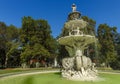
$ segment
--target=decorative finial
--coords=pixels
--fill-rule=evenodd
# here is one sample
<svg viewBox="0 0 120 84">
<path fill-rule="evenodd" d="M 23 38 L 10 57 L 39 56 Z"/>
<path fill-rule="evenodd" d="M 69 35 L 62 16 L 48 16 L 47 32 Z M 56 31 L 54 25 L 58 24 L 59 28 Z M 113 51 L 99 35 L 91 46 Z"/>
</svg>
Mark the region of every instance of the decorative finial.
<svg viewBox="0 0 120 84">
<path fill-rule="evenodd" d="M 73 2 L 72 7 L 72 12 L 75 12 L 77 7 L 76 6 Z"/>
</svg>

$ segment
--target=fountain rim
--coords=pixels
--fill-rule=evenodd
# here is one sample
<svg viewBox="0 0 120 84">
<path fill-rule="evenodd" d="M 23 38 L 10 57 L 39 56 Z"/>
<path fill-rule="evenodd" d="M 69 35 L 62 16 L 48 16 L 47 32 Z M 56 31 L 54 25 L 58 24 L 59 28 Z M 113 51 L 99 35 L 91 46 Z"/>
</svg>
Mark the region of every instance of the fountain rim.
<svg viewBox="0 0 120 84">
<path fill-rule="evenodd" d="M 67 36 L 61 37 L 56 41 L 58 41 L 63 38 L 74 37 L 94 37 L 95 39 L 95 36 L 89 35 L 71 35 Z"/>
<path fill-rule="evenodd" d="M 68 16 L 72 14 L 77 13 L 81 15 L 82 14 L 78 11 L 73 11 L 75 12 L 69 12 Z"/>
</svg>

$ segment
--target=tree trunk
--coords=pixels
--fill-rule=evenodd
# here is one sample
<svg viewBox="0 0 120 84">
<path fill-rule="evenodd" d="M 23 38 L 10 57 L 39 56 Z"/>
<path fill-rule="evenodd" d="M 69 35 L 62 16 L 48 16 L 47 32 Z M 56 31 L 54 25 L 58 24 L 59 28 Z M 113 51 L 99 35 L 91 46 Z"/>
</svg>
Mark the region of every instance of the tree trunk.
<svg viewBox="0 0 120 84">
<path fill-rule="evenodd" d="M 5 69 L 7 66 L 8 57 L 6 55 L 5 64 Z"/>
</svg>

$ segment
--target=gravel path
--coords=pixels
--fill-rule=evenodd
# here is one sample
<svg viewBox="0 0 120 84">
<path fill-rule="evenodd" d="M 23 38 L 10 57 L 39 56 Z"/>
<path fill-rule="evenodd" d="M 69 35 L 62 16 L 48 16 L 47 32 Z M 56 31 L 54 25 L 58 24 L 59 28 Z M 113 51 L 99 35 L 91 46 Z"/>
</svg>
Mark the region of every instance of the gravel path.
<svg viewBox="0 0 120 84">
<path fill-rule="evenodd" d="M 20 73 L 12 74 L 12 73 L 0 75 L 0 80 L 3 79 L 14 77 L 22 76 L 31 75 L 37 74 L 50 73 L 61 72 L 58 70 L 52 70 L 48 71 L 40 71 L 32 72 Z"/>
<path fill-rule="evenodd" d="M 120 74 L 120 72 L 112 72 L 102 71 L 98 71 L 98 73 L 102 73 L 113 74 Z"/>
</svg>

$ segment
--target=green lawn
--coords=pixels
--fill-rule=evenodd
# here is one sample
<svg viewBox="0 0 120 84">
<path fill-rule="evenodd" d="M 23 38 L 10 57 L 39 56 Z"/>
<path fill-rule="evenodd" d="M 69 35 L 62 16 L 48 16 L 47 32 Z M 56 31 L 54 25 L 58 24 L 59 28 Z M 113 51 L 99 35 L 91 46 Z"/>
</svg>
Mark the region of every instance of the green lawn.
<svg viewBox="0 0 120 84">
<path fill-rule="evenodd" d="M 103 81 L 99 81 L 95 82 L 91 81 L 87 82 L 89 81 L 83 81 L 85 82 L 81 81 L 73 81 L 65 79 L 61 77 L 60 73 L 51 73 L 47 74 L 40 74 L 28 76 L 22 76 L 16 77 L 5 79 L 0 79 L 0 84 L 120 84 L 120 74 L 106 74 L 104 73 L 100 74 L 100 77 L 106 79 Z"/>
</svg>

